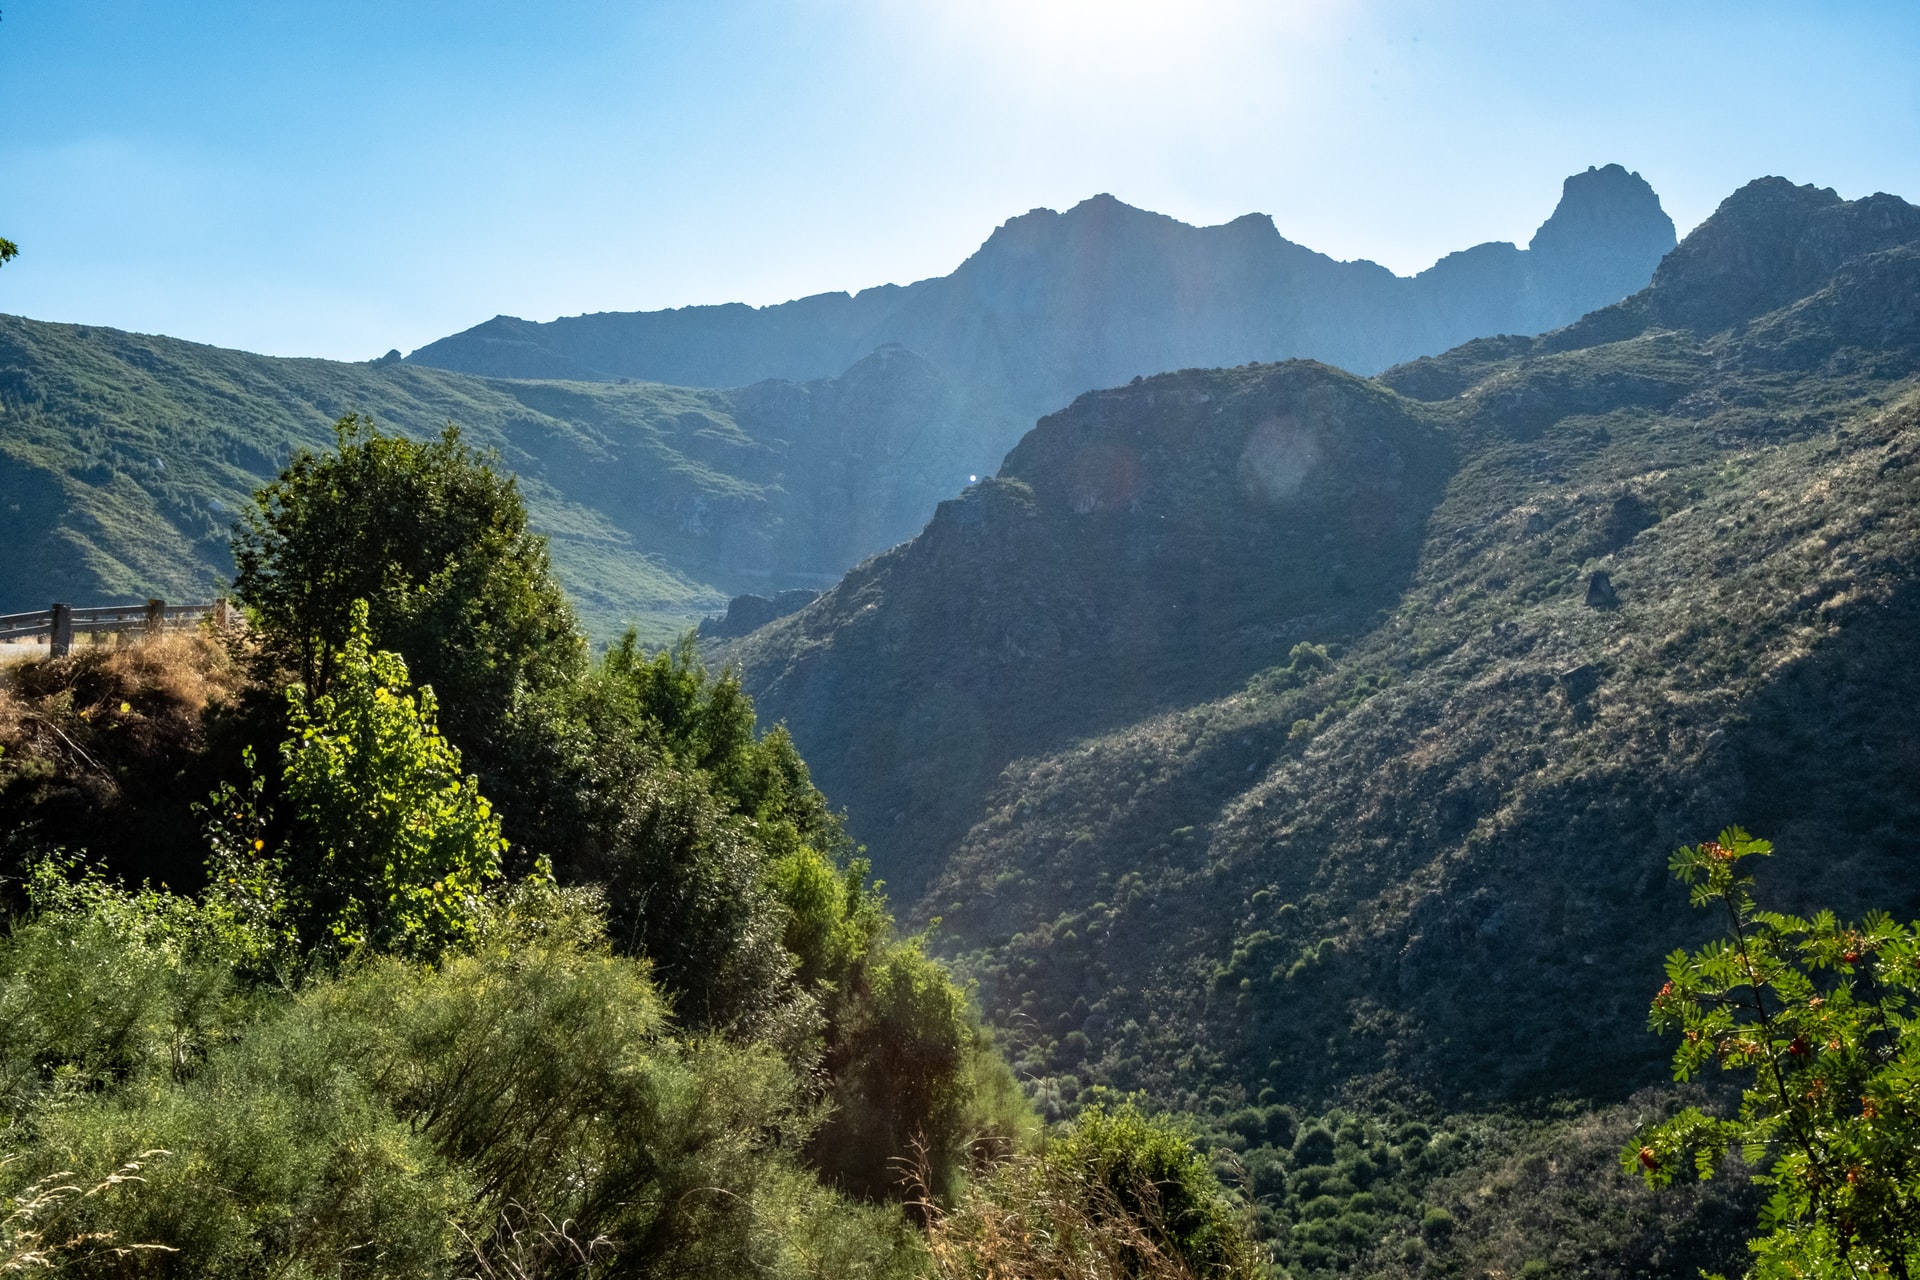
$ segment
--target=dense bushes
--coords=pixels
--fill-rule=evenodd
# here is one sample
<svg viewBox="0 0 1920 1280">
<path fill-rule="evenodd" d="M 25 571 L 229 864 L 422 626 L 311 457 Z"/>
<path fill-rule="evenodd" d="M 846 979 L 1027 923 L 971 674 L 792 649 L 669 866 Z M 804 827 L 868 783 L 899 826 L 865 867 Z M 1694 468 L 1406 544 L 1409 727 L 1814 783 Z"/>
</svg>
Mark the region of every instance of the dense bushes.
<svg viewBox="0 0 1920 1280">
<path fill-rule="evenodd" d="M 28 1152 L 2 1175 L 17 1186 L 63 1166 L 91 1179 L 146 1151 L 145 1182 L 82 1208 L 70 1229 L 172 1249 L 140 1259 L 156 1273 L 198 1276 L 279 1274 L 458 1275 L 509 1256 L 531 1274 L 572 1273 L 575 1247 L 596 1256 L 595 1275 L 681 1275 L 883 1274 L 910 1266 L 916 1247 L 895 1213 L 852 1205 L 818 1186 L 794 1155 L 815 1123 L 783 1059 L 763 1046 L 677 1039 L 643 963 L 615 956 L 594 938 L 591 903 L 549 888 L 493 897 L 475 941 L 432 968 L 381 957 L 297 991 L 240 998 L 218 912 L 166 894 L 124 895 L 97 885 L 16 927 L 0 952 L 0 1007 L 30 1014 L 7 1019 L 5 1141 Z"/>
<path fill-rule="evenodd" d="M 1185 1136 L 1167 1122 L 1149 1119 L 1129 1105 L 1112 1111 L 1091 1107 L 1075 1126 L 1038 1152 L 1008 1160 L 964 1194 L 953 1212 L 936 1220 L 929 1244 L 940 1276 L 953 1280 L 984 1280 L 997 1276 L 1105 1280 L 1250 1279 L 1265 1274 L 1265 1261 L 1240 1229 L 1234 1211 Z"/>
<path fill-rule="evenodd" d="M 301 457 L 265 492 L 235 540 L 254 630 L 238 647 L 255 683 L 235 692 L 238 732 L 194 744 L 201 760 L 229 750 L 224 779 L 201 809 L 207 876 L 198 895 L 115 887 L 106 868 L 44 854 L 31 862 L 26 905 L 0 943 L 0 1207 L 41 1253 L 50 1212 L 60 1218 L 49 1259 L 79 1274 L 497 1276 L 889 1275 L 924 1270 L 924 1229 L 944 1205 L 1017 1185 L 986 1170 L 1033 1145 L 1037 1123 L 963 992 L 916 938 L 897 938 L 884 900 L 783 730 L 761 734 L 737 678 L 707 673 L 690 644 L 649 656 L 631 636 L 589 664 L 514 491 L 451 433 L 421 446 L 345 419 L 336 455 Z M 1183 1143 L 1150 1127 L 1063 1139 L 1060 1151 L 1140 1149 L 1110 1181 L 1121 1218 L 1089 1220 L 1095 1235 L 1148 1220 L 1203 1275 L 1243 1242 L 1210 1181 L 1162 1222 L 1133 1191 L 1204 1168 Z M 241 742 L 279 728 L 277 767 L 262 770 Z M 484 793 L 497 782 L 511 799 L 498 810 Z"/>
</svg>

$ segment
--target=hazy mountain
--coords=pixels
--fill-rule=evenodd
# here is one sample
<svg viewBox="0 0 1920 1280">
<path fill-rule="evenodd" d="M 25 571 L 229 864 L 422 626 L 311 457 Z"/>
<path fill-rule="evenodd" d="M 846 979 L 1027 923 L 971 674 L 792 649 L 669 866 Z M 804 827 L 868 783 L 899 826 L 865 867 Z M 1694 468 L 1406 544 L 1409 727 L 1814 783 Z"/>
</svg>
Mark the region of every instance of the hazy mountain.
<svg viewBox="0 0 1920 1280">
<path fill-rule="evenodd" d="M 1640 175 L 1609 165 L 1567 178 L 1560 204 L 1526 249 L 1495 242 L 1450 255 L 1419 275 L 1404 279 L 1369 261 L 1339 262 L 1282 238 L 1269 217 L 1252 213 L 1220 226 L 1195 227 L 1097 195 L 1062 214 L 1041 208 L 1007 221 L 951 275 L 907 285 L 825 294 L 758 309 L 738 304 L 570 317 L 542 324 L 502 316 L 413 352 L 412 363 L 495 376 L 646 379 L 695 386 L 731 386 L 766 378 L 801 380 L 834 375 L 886 342 L 900 344 L 928 359 L 962 390 L 984 451 L 997 459 L 1038 414 L 1061 407 L 1079 392 L 1167 370 L 1308 356 L 1365 374 L 1481 335 L 1549 330 L 1640 289 L 1674 241 L 1673 225 Z"/>
<path fill-rule="evenodd" d="M 783 719 L 884 876 L 941 922 L 942 946 L 971 972 L 1023 1070 L 1066 1091 L 1107 1083 L 1199 1109 L 1255 1097 L 1322 1103 L 1383 1072 L 1459 1106 L 1566 1094 L 1614 1099 L 1662 1076 L 1666 1047 L 1642 1029 L 1661 954 L 1704 930 L 1664 872 L 1669 850 L 1737 820 L 1777 840 L 1762 886 L 1784 904 L 1920 913 L 1920 879 L 1907 836 L 1920 816 L 1920 742 L 1906 713 L 1920 686 L 1920 211 L 1888 195 L 1859 200 L 1767 178 L 1740 190 L 1663 262 L 1649 289 L 1545 337 L 1482 340 L 1365 380 L 1308 362 L 1172 374 L 1084 396 L 1040 424 L 993 479 L 946 503 L 921 537 L 862 566 L 813 604 L 729 646 L 765 716 Z"/>
<path fill-rule="evenodd" d="M 1574 298 L 1620 296 L 1641 282 L 1673 236 L 1656 198 L 1640 179 L 1612 166 L 1570 178 L 1560 208 L 1527 250 L 1483 245 L 1405 281 L 1371 264 L 1340 264 L 1283 241 L 1261 217 L 1200 230 L 1099 197 L 1063 215 L 1040 210 L 1008 222 L 952 276 L 912 286 L 817 298 L 770 309 L 727 307 L 569 320 L 542 327 L 501 319 L 394 364 L 272 359 L 158 337 L 0 317 L 0 508 L 18 516 L 29 552 L 0 569 L 0 604 L 38 608 L 54 595 L 84 602 L 206 595 L 227 567 L 224 532 L 240 502 L 298 445 L 320 443 L 337 414 L 358 409 L 414 434 L 457 420 L 519 473 L 569 586 L 600 634 L 631 623 L 662 639 L 738 594 L 824 588 L 861 559 L 915 534 L 940 500 L 993 468 L 1038 412 L 1087 387 L 1168 366 L 1242 361 L 1322 336 L 1330 356 L 1363 367 L 1505 328 L 1538 327 L 1581 308 Z"/>
</svg>

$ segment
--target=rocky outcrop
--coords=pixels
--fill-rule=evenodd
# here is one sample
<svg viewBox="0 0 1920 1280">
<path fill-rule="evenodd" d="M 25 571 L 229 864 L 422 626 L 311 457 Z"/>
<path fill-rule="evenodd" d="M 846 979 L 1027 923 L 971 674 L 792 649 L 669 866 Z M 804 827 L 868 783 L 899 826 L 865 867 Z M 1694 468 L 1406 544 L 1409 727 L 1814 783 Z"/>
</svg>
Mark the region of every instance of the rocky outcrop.
<svg viewBox="0 0 1920 1280">
<path fill-rule="evenodd" d="M 1784 306 L 1826 285 L 1842 264 L 1871 253 L 1920 240 L 1920 209 L 1894 196 L 1880 194 L 1844 202 L 1832 189 L 1795 185 L 1782 177 L 1766 177 L 1747 184 L 1728 198 L 1656 271 L 1648 301 L 1652 317 L 1659 323 L 1711 333 Z"/>
<path fill-rule="evenodd" d="M 704 641 L 741 637 L 769 623 L 798 611 L 818 598 L 819 592 L 802 589 L 781 591 L 772 597 L 750 594 L 733 597 L 724 615 L 704 618 L 698 629 L 698 637 Z"/>
</svg>

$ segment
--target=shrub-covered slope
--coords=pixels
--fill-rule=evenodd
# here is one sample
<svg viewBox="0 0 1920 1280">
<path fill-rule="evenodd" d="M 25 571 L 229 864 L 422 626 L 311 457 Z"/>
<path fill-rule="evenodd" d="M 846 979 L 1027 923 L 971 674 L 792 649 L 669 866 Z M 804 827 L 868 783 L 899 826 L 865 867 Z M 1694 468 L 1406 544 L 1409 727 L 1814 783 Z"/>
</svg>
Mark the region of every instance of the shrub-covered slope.
<svg viewBox="0 0 1920 1280">
<path fill-rule="evenodd" d="M 732 648 L 769 717 L 790 719 L 809 740 L 809 757 L 898 887 L 916 893 L 935 867 L 921 858 L 962 835 L 994 778 L 1011 758 L 1227 692 L 1300 644 L 1352 635 L 1400 595 L 1413 568 L 1424 521 L 1450 469 L 1450 448 L 1423 407 L 1328 366 L 1303 363 L 1222 371 L 1192 371 L 1086 397 L 1042 422 L 1009 456 L 999 475 L 942 505 L 921 537 L 862 566 L 819 602 L 752 635 Z"/>
<path fill-rule="evenodd" d="M 1369 1078 L 1408 1080 L 1453 1107 L 1553 1095 L 1617 1098 L 1661 1075 L 1662 1046 L 1641 1027 L 1661 954 L 1700 929 L 1664 875 L 1668 850 L 1734 819 L 1775 836 L 1774 900 L 1920 912 L 1920 883 L 1904 838 L 1920 811 L 1911 725 L 1920 580 L 1914 460 L 1920 453 L 1920 213 L 1890 196 L 1854 201 L 1769 178 L 1740 190 L 1666 261 L 1646 292 L 1543 338 L 1485 340 L 1363 383 L 1310 365 L 1166 376 L 1088 398 L 1040 426 L 993 484 L 946 508 L 922 540 L 860 568 L 837 590 L 738 645 L 750 688 L 789 725 L 884 874 L 915 885 L 938 868 L 921 904 L 1042 1090 L 1108 1083 L 1204 1110 L 1255 1097 L 1321 1102 Z M 1293 390 L 1310 388 L 1372 416 L 1329 420 L 1324 436 L 1356 451 L 1349 471 L 1331 450 L 1318 475 L 1347 477 L 1349 504 L 1312 510 L 1313 479 L 1250 522 L 1246 486 L 1203 479 L 1258 471 L 1260 434 L 1217 405 Z M 1014 619 L 1031 635 L 1085 634 L 1065 602 L 1105 599 L 1118 579 L 1137 592 L 1107 625 L 1107 642 L 1056 657 L 956 630 L 961 614 Z M 1070 475 L 1152 430 L 1187 443 L 1132 471 L 1142 496 L 1121 510 L 1075 501 Z M 1223 540 L 1155 573 L 1134 571 L 1127 550 L 1175 513 Z M 1363 462 L 1367 441 L 1391 436 L 1408 466 L 1372 528 L 1357 497 L 1389 474 Z M 945 719 L 899 714 L 959 683 L 962 670 L 988 691 Z M 994 523 L 1034 526 L 1019 545 L 1052 561 L 1010 566 Z M 983 512 L 978 554 L 942 549 L 972 506 Z M 1173 623 L 1191 605 L 1233 615 L 1230 627 Z M 868 715 L 861 684 L 890 690 L 890 720 Z M 1237 554 L 1269 572 L 1237 579 L 1219 569 Z M 1158 665 L 1126 666 L 1131 645 L 1164 655 Z M 1028 709 L 1041 695 L 1067 710 L 1051 719 Z M 1274 536 L 1295 518 L 1311 538 Z"/>
<path fill-rule="evenodd" d="M 634 622 L 652 639 L 670 638 L 737 592 L 823 585 L 858 560 L 913 534 L 935 503 L 983 463 L 954 453 L 949 389 L 925 363 L 896 348 L 878 352 L 837 378 L 802 384 L 772 382 L 726 391 L 615 383 L 512 382 L 394 363 L 357 364 L 269 358 L 158 337 L 0 316 L 0 509 L 12 534 L 0 577 L 0 612 L 44 607 L 53 598 L 88 604 L 143 597 L 206 598 L 218 575 L 232 572 L 225 541 L 234 513 L 297 446 L 324 446 L 339 415 L 360 410 L 409 435 L 432 435 L 451 419 L 517 473 L 538 527 L 551 538 L 555 562 L 590 628 L 602 635 Z"/>
</svg>

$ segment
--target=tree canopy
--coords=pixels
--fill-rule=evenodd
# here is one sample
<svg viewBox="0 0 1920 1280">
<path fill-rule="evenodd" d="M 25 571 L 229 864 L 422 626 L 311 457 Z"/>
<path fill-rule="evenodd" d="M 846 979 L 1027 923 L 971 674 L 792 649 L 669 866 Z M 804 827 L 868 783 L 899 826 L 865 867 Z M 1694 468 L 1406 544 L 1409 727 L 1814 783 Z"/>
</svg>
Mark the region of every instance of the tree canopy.
<svg viewBox="0 0 1920 1280">
<path fill-rule="evenodd" d="M 516 481 L 492 466 L 493 459 L 465 445 L 455 425 L 428 442 L 387 434 L 366 417 L 351 413 L 335 424 L 336 448 L 328 453 L 301 452 L 257 495 L 234 530 L 235 593 L 256 617 L 268 658 L 284 665 L 314 696 L 326 694 L 351 631 L 355 601 L 366 601 L 371 646 L 403 655 L 416 681 L 434 688 L 446 731 L 486 773 L 508 754 L 509 720 L 528 695 L 560 687 L 578 675 L 585 657 L 571 607 L 552 575 L 545 540 L 531 531 Z"/>
</svg>

